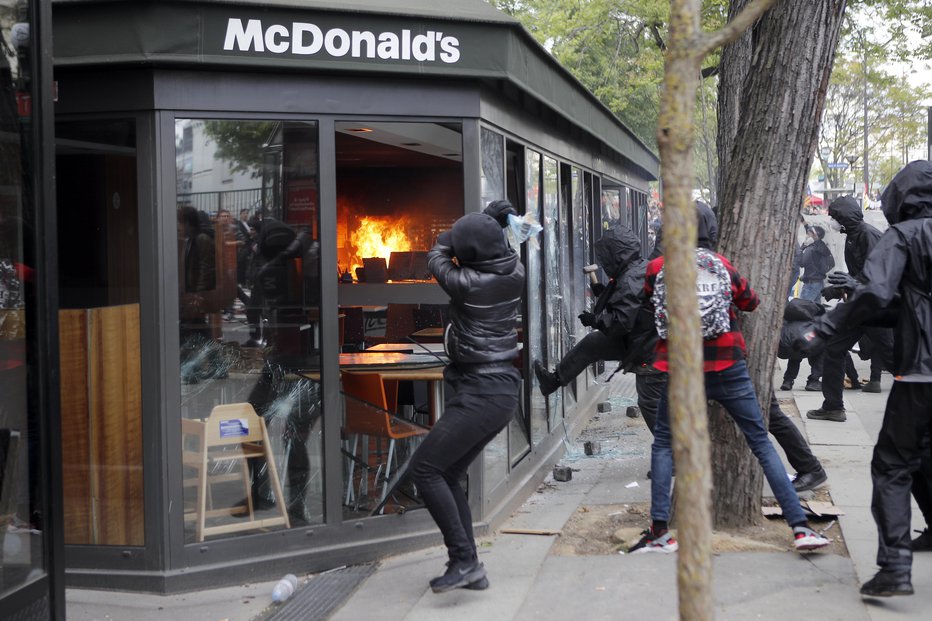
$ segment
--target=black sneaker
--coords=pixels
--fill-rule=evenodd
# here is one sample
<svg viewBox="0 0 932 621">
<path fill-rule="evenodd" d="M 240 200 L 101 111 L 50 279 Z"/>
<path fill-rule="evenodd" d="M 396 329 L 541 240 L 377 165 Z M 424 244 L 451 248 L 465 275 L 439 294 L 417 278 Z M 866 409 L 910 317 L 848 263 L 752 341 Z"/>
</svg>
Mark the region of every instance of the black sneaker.
<svg viewBox="0 0 932 621">
<path fill-rule="evenodd" d="M 637 544 L 631 547 L 628 551 L 629 554 L 658 553 L 670 553 L 675 552 L 678 548 L 678 543 L 669 531 L 665 529 L 658 534 L 654 534 L 652 530 L 649 529 L 642 532 L 642 537 Z"/>
<path fill-rule="evenodd" d="M 793 486 L 796 491 L 799 492 L 815 489 L 827 481 L 827 475 L 823 469 L 820 469 L 819 471 L 799 474 L 793 479 Z"/>
<path fill-rule="evenodd" d="M 559 379 L 555 373 L 551 373 L 545 369 L 543 367 L 539 361 L 534 361 L 534 370 L 540 386 L 541 393 L 545 396 L 551 394 L 561 387 Z"/>
<path fill-rule="evenodd" d="M 878 393 L 882 392 L 881 385 L 879 380 L 871 380 L 862 386 L 861 389 L 863 392 L 870 393 Z"/>
<path fill-rule="evenodd" d="M 805 386 L 805 391 L 818 392 L 822 392 L 822 385 L 821 381 L 817 380 L 813 380 L 808 382 Z"/>
<path fill-rule="evenodd" d="M 838 422 L 846 422 L 846 414 L 844 409 L 836 410 L 825 410 L 819 407 L 818 409 L 810 410 L 806 413 L 807 418 L 817 420 L 826 420 Z"/>
<path fill-rule="evenodd" d="M 789 380 L 784 380 L 779 389 L 779 390 L 783 391 L 787 391 L 791 390 L 793 385 L 793 381 Z"/>
<path fill-rule="evenodd" d="M 924 551 L 928 551 L 932 550 L 932 533 L 930 533 L 928 528 L 921 531 L 915 531 L 920 533 L 916 538 L 911 541 L 911 548 L 913 552 Z"/>
<path fill-rule="evenodd" d="M 490 584 L 488 578 L 484 576 L 479 580 L 475 582 L 468 584 L 463 588 L 470 590 L 485 590 L 489 588 Z"/>
<path fill-rule="evenodd" d="M 912 595 L 914 592 L 911 582 L 911 575 L 909 571 L 893 571 L 881 569 L 875 576 L 861 587 L 860 594 L 873 597 L 884 597 L 906 595 Z"/>
<path fill-rule="evenodd" d="M 430 584 L 431 590 L 435 593 L 443 593 L 458 588 L 462 588 L 472 584 L 480 582 L 486 575 L 484 565 L 476 560 L 451 560 L 447 562 L 447 569 L 444 575 L 430 580 Z"/>
</svg>

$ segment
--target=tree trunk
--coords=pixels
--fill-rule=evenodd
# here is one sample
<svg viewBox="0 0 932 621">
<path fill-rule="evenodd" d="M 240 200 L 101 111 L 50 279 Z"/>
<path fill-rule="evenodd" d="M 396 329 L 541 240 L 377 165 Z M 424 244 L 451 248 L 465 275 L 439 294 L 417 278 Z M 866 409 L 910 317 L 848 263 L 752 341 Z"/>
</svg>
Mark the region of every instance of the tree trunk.
<svg viewBox="0 0 932 621">
<path fill-rule="evenodd" d="M 727 107 L 740 100 L 737 128 L 731 139 L 733 108 L 720 113 L 719 141 L 733 145 L 719 162 L 723 180 L 718 213 L 720 224 L 720 249 L 759 293 L 762 305 L 745 319 L 743 330 L 747 343 L 749 368 L 766 422 L 771 395 L 777 346 L 797 229 L 809 170 L 817 141 L 817 135 L 846 0 L 798 0 L 779 3 L 756 25 L 749 69 L 739 96 L 727 92 L 721 103 Z M 762 476 L 745 442 L 729 419 L 720 413 L 712 416 L 715 525 L 720 526 L 748 523 L 759 518 Z M 745 53 L 725 49 L 730 62 L 740 63 Z M 740 75 L 738 66 L 725 70 Z M 737 87 L 736 82 L 727 82 L 729 90 Z"/>
</svg>

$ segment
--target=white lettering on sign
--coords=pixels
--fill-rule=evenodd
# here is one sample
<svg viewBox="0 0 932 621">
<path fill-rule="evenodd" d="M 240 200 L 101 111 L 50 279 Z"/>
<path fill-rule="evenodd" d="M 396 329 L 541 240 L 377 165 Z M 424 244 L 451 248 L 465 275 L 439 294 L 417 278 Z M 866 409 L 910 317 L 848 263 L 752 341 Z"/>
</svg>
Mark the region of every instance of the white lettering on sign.
<svg viewBox="0 0 932 621">
<path fill-rule="evenodd" d="M 449 64 L 458 62 L 460 58 L 459 40 L 455 37 L 431 30 L 412 36 L 412 30 L 402 29 L 400 33 L 390 32 L 375 33 L 367 31 L 333 28 L 325 32 L 315 24 L 302 22 L 293 22 L 290 27 L 280 24 L 272 24 L 264 27 L 261 20 L 229 18 L 223 47 L 224 51 L 257 52 L 269 52 L 275 54 L 314 55 L 322 51 L 335 58 L 378 58 L 384 60 L 414 60 L 418 62 L 443 62 Z"/>
</svg>

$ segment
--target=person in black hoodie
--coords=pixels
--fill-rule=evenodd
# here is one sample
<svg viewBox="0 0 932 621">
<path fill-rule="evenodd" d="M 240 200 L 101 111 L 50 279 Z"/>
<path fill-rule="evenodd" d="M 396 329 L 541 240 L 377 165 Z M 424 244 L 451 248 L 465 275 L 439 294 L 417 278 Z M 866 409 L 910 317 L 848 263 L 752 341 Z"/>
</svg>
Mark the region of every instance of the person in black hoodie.
<svg viewBox="0 0 932 621">
<path fill-rule="evenodd" d="M 930 458 L 930 449 L 926 438 L 932 426 L 932 269 L 932 164 L 925 159 L 909 163 L 889 183 L 882 196 L 882 209 L 890 225 L 868 256 L 861 274 L 861 280 L 847 301 L 818 320 L 798 341 L 803 351 L 816 351 L 832 336 L 852 327 L 885 320 L 894 324 L 894 371 L 896 380 L 889 395 L 882 425 L 872 457 L 871 472 L 873 487 L 872 510 L 879 534 L 877 561 L 880 571 L 861 587 L 861 593 L 868 596 L 911 595 L 913 591 L 911 576 L 913 545 L 910 539 L 911 514 L 910 493 L 914 483 L 912 475 L 920 470 L 923 458 Z"/>
<path fill-rule="evenodd" d="M 821 407 L 807 412 L 807 418 L 842 422 L 846 419 L 843 398 L 845 368 L 849 349 L 862 339 L 862 349 L 867 349 L 866 342 L 870 340 L 871 358 L 870 382 L 861 388 L 867 392 L 881 392 L 880 381 L 882 368 L 893 369 L 893 332 L 888 328 L 873 326 L 852 326 L 836 334 L 826 345 L 823 359 L 822 380 L 823 403 Z M 867 258 L 882 236 L 879 230 L 863 221 L 863 213 L 857 201 L 850 197 L 842 197 L 832 202 L 829 208 L 829 214 L 842 228 L 845 235 L 845 261 L 849 273 L 834 272 L 828 276 L 829 284 L 822 293 L 827 299 L 842 298 L 851 294 L 863 278 L 863 271 Z"/>
<path fill-rule="evenodd" d="M 589 365 L 600 360 L 617 360 L 621 362 L 621 368 L 635 373 L 639 407 L 649 428 L 653 429 L 657 403 L 665 385 L 665 375 L 657 371 L 649 364 L 657 337 L 652 315 L 642 308 L 644 300 L 643 290 L 646 262 L 640 255 L 641 246 L 638 237 L 629 228 L 616 224 L 605 232 L 595 245 L 596 260 L 609 279 L 608 284 L 592 284 L 592 290 L 598 297 L 591 311 L 586 311 L 578 316 L 582 325 L 594 328 L 561 359 L 552 373 L 544 369 L 539 361 L 534 361 L 534 369 L 543 395 L 548 395 L 570 382 Z"/>
<path fill-rule="evenodd" d="M 834 267 L 835 263 L 830 250 L 824 242 L 825 230 L 819 226 L 811 226 L 806 229 L 810 243 L 803 246 L 799 264 L 803 271 L 802 279 L 803 285 L 799 298 L 818 302 L 827 273 Z"/>
<path fill-rule="evenodd" d="M 519 352 L 516 324 L 526 274 L 517 254 L 506 242 L 502 229 L 508 225 L 507 215 L 517 213 L 508 201 L 500 200 L 490 204 L 484 213 L 467 214 L 456 221 L 451 230 L 441 233 L 428 255 L 428 269 L 443 290 L 450 296 L 449 321 L 444 333 L 444 346 L 450 361 L 444 372 L 445 396 L 443 413 L 411 458 L 409 470 L 430 514 L 442 532 L 449 558 L 445 574 L 430 581 L 431 588 L 436 594 L 458 588 L 484 589 L 488 586 L 485 569 L 478 561 L 468 500 L 459 483 L 469 465 L 482 450 L 510 421 L 518 405 L 520 373 L 513 363 Z"/>
</svg>

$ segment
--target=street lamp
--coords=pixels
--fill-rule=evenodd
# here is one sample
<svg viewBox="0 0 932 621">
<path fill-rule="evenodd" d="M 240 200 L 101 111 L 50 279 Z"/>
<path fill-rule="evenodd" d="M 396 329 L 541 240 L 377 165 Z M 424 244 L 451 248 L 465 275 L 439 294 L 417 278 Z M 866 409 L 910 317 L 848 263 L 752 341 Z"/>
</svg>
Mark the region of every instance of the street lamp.
<svg viewBox="0 0 932 621">
<path fill-rule="evenodd" d="M 853 189 L 853 194 L 856 194 L 857 188 L 857 179 L 854 175 L 854 163 L 858 160 L 858 155 L 850 154 L 845 156 L 851 170 L 853 176 L 854 176 Z"/>
</svg>

